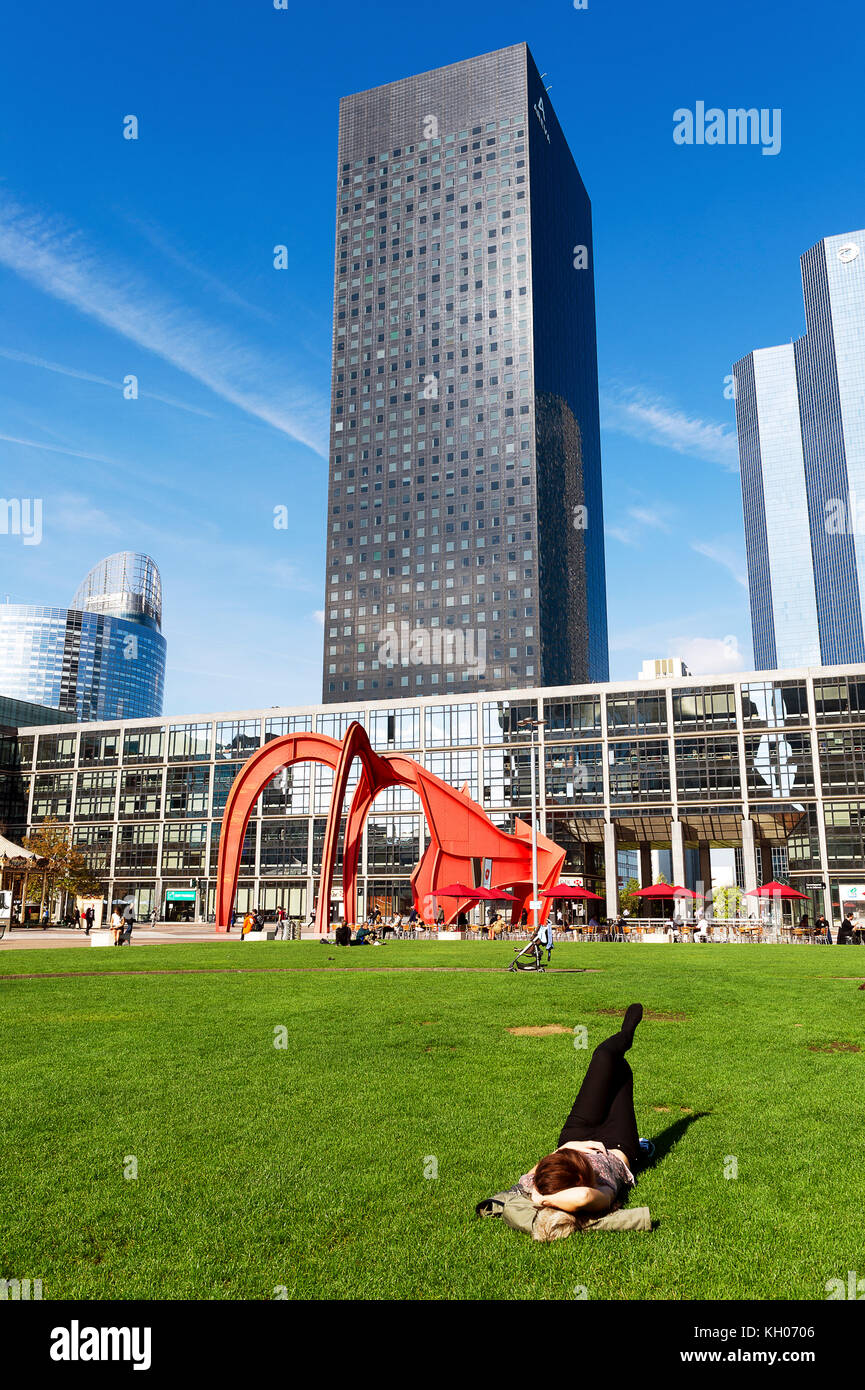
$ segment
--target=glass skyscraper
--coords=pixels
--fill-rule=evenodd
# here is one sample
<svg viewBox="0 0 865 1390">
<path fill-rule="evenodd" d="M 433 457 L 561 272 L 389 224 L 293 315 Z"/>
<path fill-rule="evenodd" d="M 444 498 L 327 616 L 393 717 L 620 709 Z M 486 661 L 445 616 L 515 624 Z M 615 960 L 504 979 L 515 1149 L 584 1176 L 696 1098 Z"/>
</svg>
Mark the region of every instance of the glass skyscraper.
<svg viewBox="0 0 865 1390">
<path fill-rule="evenodd" d="M 823 239 L 801 257 L 806 333 L 793 344 L 754 351 L 735 365 L 736 405 L 755 660 L 759 669 L 864 661 L 865 653 L 862 616 L 865 597 L 865 269 L 865 229 Z"/>
<path fill-rule="evenodd" d="M 71 609 L 8 604 L 0 605 L 0 695 L 69 712 L 80 721 L 159 716 L 162 712 L 166 647 L 161 631 L 162 592 L 159 571 L 150 557 L 122 551 L 103 560 L 91 570 L 75 594 Z"/>
<path fill-rule="evenodd" d="M 591 214 L 590 201 L 528 47 L 518 45 L 342 99 L 340 114 L 323 699 L 328 702 L 607 678 L 608 661 Z"/>
</svg>

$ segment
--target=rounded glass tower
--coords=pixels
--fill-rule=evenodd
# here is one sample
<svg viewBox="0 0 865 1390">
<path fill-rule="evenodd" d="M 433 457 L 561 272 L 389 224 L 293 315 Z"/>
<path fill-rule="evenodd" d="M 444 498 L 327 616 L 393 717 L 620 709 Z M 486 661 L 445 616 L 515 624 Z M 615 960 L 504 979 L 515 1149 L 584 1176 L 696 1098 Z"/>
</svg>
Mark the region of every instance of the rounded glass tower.
<svg viewBox="0 0 865 1390">
<path fill-rule="evenodd" d="M 149 556 L 129 551 L 108 556 L 92 569 L 79 586 L 69 609 L 0 603 L 0 695 L 71 712 L 81 721 L 153 717 L 162 715 L 163 706 L 166 642 L 161 632 L 162 588 L 158 567 Z"/>
</svg>

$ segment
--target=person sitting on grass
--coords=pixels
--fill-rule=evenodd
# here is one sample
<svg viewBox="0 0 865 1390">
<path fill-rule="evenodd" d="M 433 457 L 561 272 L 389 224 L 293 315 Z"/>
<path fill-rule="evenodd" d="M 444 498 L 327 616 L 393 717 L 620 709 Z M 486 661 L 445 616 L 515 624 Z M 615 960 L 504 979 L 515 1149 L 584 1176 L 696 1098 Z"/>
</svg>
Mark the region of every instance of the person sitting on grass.
<svg viewBox="0 0 865 1390">
<path fill-rule="evenodd" d="M 633 1073 L 625 1057 L 633 1042 L 635 1030 L 644 1015 L 641 1003 L 629 1005 L 620 1030 L 596 1047 L 581 1086 L 559 1138 L 559 1148 L 541 1159 L 519 1182 L 525 1188 L 530 1187 L 532 1200 L 537 1207 L 553 1207 L 576 1216 L 578 1223 L 617 1208 L 635 1181 L 633 1171 L 653 1153 L 652 1146 L 639 1138 L 633 1103 Z"/>
</svg>

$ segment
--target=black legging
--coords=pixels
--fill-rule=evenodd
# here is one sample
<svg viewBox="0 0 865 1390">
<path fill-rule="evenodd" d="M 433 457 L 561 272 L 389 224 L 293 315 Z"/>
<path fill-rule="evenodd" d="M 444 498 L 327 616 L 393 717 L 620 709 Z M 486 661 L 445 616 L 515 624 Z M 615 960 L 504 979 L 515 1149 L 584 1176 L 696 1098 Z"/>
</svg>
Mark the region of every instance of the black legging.
<svg viewBox="0 0 865 1390">
<path fill-rule="evenodd" d="M 620 1148 L 627 1156 L 632 1170 L 637 1164 L 640 1156 L 639 1137 L 633 1102 L 633 1073 L 624 1055 L 632 1044 L 633 1034 L 620 1031 L 605 1040 L 595 1050 L 572 1108 L 559 1137 L 558 1146 L 570 1141 L 600 1140 L 609 1148 Z"/>
</svg>

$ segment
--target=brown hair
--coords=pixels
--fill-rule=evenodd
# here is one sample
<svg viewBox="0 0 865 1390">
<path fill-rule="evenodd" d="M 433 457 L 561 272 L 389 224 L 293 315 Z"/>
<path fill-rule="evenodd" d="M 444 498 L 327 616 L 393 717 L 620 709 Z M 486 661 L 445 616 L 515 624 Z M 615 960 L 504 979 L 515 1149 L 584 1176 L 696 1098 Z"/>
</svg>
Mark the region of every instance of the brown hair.
<svg viewBox="0 0 865 1390">
<path fill-rule="evenodd" d="M 565 1189 L 578 1186 L 595 1186 L 595 1172 L 587 1155 L 583 1152 L 571 1149 L 562 1149 L 544 1156 L 537 1165 L 534 1175 L 534 1185 L 537 1191 L 544 1195 L 550 1195 Z"/>
</svg>

